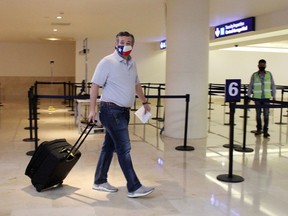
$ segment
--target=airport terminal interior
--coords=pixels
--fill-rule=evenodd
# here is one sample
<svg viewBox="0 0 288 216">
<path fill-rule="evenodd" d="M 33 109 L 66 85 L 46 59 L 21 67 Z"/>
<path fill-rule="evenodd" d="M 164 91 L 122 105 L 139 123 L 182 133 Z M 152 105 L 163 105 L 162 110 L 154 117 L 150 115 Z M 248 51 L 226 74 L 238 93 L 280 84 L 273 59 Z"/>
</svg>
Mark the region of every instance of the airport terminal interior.
<svg viewBox="0 0 288 216">
<path fill-rule="evenodd" d="M 186 147 L 194 147 L 194 151 L 179 151 L 174 148 L 184 146 L 183 139 L 166 138 L 162 120 L 164 110 L 161 106 L 156 119 L 156 101 L 151 99 L 152 117 L 146 125 L 140 123 L 132 110 L 129 128 L 132 147 L 131 153 L 135 170 L 143 185 L 155 187 L 155 191 L 147 197 L 139 198 L 128 198 L 125 180 L 118 163 L 116 153 L 112 162 L 109 173 L 109 182 L 120 189 L 117 193 L 109 193 L 96 191 L 92 189 L 94 173 L 104 134 L 101 130 L 93 130 L 88 136 L 81 149 L 82 156 L 65 180 L 61 186 L 40 192 L 36 191 L 29 179 L 24 173 L 31 156 L 27 155 L 35 150 L 35 141 L 24 142 L 23 139 L 29 139 L 29 118 L 27 103 L 11 102 L 0 107 L 1 147 L 0 167 L 1 171 L 1 202 L 0 215 L 14 216 L 83 215 L 87 216 L 102 215 L 211 215 L 215 216 L 230 215 L 265 215 L 283 216 L 287 214 L 287 163 L 288 153 L 287 142 L 288 136 L 287 117 L 282 117 L 282 124 L 277 124 L 280 120 L 280 109 L 270 109 L 270 139 L 263 138 L 262 134 L 256 137 L 251 131 L 255 130 L 255 112 L 251 108 L 248 113 L 246 148 L 254 150 L 250 152 L 241 152 L 233 151 L 233 164 L 230 163 L 230 148 L 222 146 L 230 143 L 229 136 L 230 131 L 229 120 L 229 107 L 222 96 L 214 96 L 210 105 L 208 124 L 208 138 L 187 140 Z M 69 143 L 73 144 L 78 137 L 82 127 L 79 130 L 75 113 L 64 101 L 57 99 L 53 100 L 41 99 L 38 103 L 38 111 L 39 143 L 57 138 L 66 138 Z M 235 115 L 234 138 L 234 145 L 243 146 L 243 110 L 236 110 Z M 242 179 L 241 182 L 232 183 L 218 180 L 221 175 L 227 175 Z M 81 109 L 80 117 L 84 119 L 86 110 L 84 105 Z M 282 114 L 286 114 L 285 108 Z"/>
<path fill-rule="evenodd" d="M 107 0 L 76 0 L 38 1 L 2 0 L 0 4 L 0 51 L 0 163 L 0 216 L 135 216 L 286 216 L 288 203 L 288 111 L 287 102 L 282 107 L 275 105 L 269 112 L 269 137 L 265 138 L 263 134 L 255 135 L 256 126 L 255 109 L 250 107 L 245 118 L 245 109 L 237 106 L 234 115 L 229 102 L 225 102 L 224 91 L 209 94 L 209 83 L 223 84 L 227 78 L 240 78 L 246 85 L 260 58 L 268 60 L 267 69 L 272 71 L 278 87 L 276 101 L 287 101 L 287 81 L 286 69 L 288 41 L 288 0 L 192 0 L 127 0 L 123 1 Z M 185 98 L 168 107 L 168 99 L 153 97 L 149 98 L 152 116 L 146 124 L 141 122 L 134 113 L 143 104 L 137 99 L 130 112 L 129 130 L 132 149 L 131 154 L 133 165 L 139 179 L 144 186 L 155 187 L 155 191 L 147 196 L 129 199 L 125 180 L 115 153 L 109 170 L 108 182 L 119 189 L 116 193 L 101 192 L 92 189 L 95 171 L 106 130 L 100 125 L 95 126 L 89 134 L 85 128 L 89 107 L 89 99 L 75 98 L 81 93 L 89 94 L 86 87 L 91 79 L 96 65 L 103 56 L 114 51 L 114 35 L 125 29 L 137 35 L 132 57 L 137 60 L 138 72 L 142 83 L 153 82 L 169 87 L 169 94 L 182 90 L 197 94 L 189 101 L 190 109 L 189 117 L 188 136 L 200 130 L 204 135 L 199 138 L 186 138 L 185 130 L 174 128 L 184 137 L 170 136 L 167 126 L 169 108 L 180 108 L 174 126 L 181 123 L 185 129 Z M 80 149 L 81 157 L 61 184 L 38 192 L 25 172 L 32 155 L 42 142 L 63 138 L 73 145 L 82 132 L 88 136 Z M 218 39 L 212 38 L 213 27 L 235 21 L 249 17 L 256 21 L 256 29 L 250 32 Z M 39 89 L 41 94 L 62 96 L 37 98 L 37 112 L 32 111 L 28 91 L 35 81 L 48 82 Z M 80 87 L 67 98 L 63 98 L 63 89 L 55 85 L 57 81 Z M 170 36 L 173 54 L 166 59 L 166 50 L 159 50 L 159 43 Z M 177 58 L 176 72 L 169 69 Z M 199 115 L 204 121 L 194 121 Z M 183 64 L 182 59 L 188 60 L 189 65 Z M 158 96 L 155 88 L 151 95 Z M 167 53 L 169 53 L 169 40 L 167 40 Z M 243 98 L 237 104 L 243 106 Z M 210 35 L 206 26 L 209 21 Z M 203 37 L 200 30 L 207 33 Z M 190 9 L 196 13 L 191 16 Z M 220 28 L 214 32 L 220 34 Z M 174 18 L 181 21 L 174 23 Z M 199 111 L 199 104 L 204 107 Z"/>
</svg>

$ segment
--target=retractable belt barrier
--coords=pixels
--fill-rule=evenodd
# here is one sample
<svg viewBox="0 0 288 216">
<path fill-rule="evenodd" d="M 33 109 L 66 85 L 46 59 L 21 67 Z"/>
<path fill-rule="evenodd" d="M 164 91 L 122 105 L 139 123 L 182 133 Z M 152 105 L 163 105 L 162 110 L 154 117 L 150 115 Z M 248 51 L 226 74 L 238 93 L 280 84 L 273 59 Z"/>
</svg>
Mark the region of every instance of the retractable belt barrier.
<svg viewBox="0 0 288 216">
<path fill-rule="evenodd" d="M 82 95 L 81 94 L 75 95 L 39 95 L 37 89 L 37 85 L 40 84 L 46 84 L 48 83 L 40 82 L 36 82 L 34 86 L 30 88 L 29 92 L 28 93 L 29 104 L 30 128 L 29 126 L 30 132 L 30 136 L 29 141 L 34 141 L 35 143 L 35 150 L 38 148 L 38 122 L 37 103 L 38 99 L 44 98 L 57 99 L 62 99 L 66 100 L 71 99 L 71 100 L 78 99 L 89 99 L 90 97 L 91 96 L 86 94 Z M 195 148 L 191 146 L 187 146 L 188 124 L 189 104 L 190 100 L 190 96 L 189 94 L 183 95 L 161 95 L 157 94 L 159 95 L 146 95 L 147 99 L 152 98 L 157 98 L 158 101 L 160 98 L 173 99 L 185 99 L 186 104 L 185 107 L 184 138 L 184 142 L 183 146 L 180 146 L 176 147 L 176 150 L 185 151 L 191 151 Z M 32 155 L 35 151 L 31 151 L 26 154 L 28 155 Z M 34 129 L 34 139 L 32 132 Z M 32 121 L 32 119 L 34 123 L 34 127 Z"/>
<path fill-rule="evenodd" d="M 237 175 L 233 175 L 233 150 L 235 150 L 241 152 L 253 152 L 253 149 L 249 148 L 246 147 L 246 139 L 247 117 L 247 113 L 248 109 L 253 108 L 288 108 L 288 102 L 279 101 L 275 100 L 269 100 L 269 104 L 261 105 L 255 105 L 249 104 L 249 101 L 256 101 L 260 99 L 256 99 L 245 96 L 240 98 L 244 99 L 244 104 L 238 104 L 235 102 L 231 102 L 229 103 L 230 111 L 230 130 L 229 143 L 230 147 L 229 152 L 229 163 L 228 174 L 224 174 L 217 176 L 218 180 L 226 182 L 235 183 L 245 181 L 242 177 Z M 243 109 L 244 111 L 243 134 L 243 146 L 238 147 L 234 148 L 234 118 L 235 110 L 238 109 Z"/>
<path fill-rule="evenodd" d="M 211 110 L 213 110 L 212 105 L 213 104 L 212 100 L 212 96 L 217 96 L 224 97 L 225 95 L 225 84 L 221 84 L 209 83 L 208 90 L 209 101 L 208 104 L 208 111 L 209 109 L 208 119 L 211 119 Z M 281 102 L 284 102 L 284 94 L 287 93 L 288 93 L 288 86 L 280 85 L 276 85 L 276 90 L 281 91 Z M 243 97 L 247 96 L 248 86 L 248 84 L 242 84 L 241 87 L 241 97 Z M 287 117 L 288 115 L 283 115 L 283 108 L 284 107 L 280 108 L 280 120 L 275 124 L 287 124 L 282 122 L 282 118 L 283 116 Z M 224 114 L 228 114 L 230 113 L 225 113 L 225 109 L 224 111 Z M 224 106 L 226 106 L 224 101 L 223 107 Z M 244 119 L 244 116 L 240 116 L 243 117 Z M 229 122 L 228 124 L 225 125 L 229 125 Z"/>
</svg>

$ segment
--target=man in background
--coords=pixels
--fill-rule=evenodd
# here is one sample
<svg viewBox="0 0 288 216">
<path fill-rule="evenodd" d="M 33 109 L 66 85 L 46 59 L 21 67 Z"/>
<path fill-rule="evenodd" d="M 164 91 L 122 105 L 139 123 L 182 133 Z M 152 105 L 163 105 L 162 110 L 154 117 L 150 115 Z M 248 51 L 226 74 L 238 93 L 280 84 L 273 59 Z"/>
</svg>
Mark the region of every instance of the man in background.
<svg viewBox="0 0 288 216">
<path fill-rule="evenodd" d="M 258 61 L 258 71 L 253 73 L 251 77 L 250 82 L 247 94 L 249 98 L 253 94 L 254 102 L 255 100 L 256 110 L 256 118 L 257 126 L 256 124 L 257 129 L 255 133 L 255 135 L 259 135 L 262 133 L 262 129 L 263 129 L 263 134 L 264 138 L 269 138 L 270 134 L 268 133 L 269 117 L 269 109 L 268 107 L 264 107 L 262 108 L 261 106 L 269 105 L 269 101 L 272 97 L 274 101 L 275 99 L 276 93 L 276 89 L 272 73 L 266 70 L 266 60 L 262 59 Z M 262 128 L 262 121 L 261 117 L 262 109 L 263 109 L 264 124 Z"/>
</svg>

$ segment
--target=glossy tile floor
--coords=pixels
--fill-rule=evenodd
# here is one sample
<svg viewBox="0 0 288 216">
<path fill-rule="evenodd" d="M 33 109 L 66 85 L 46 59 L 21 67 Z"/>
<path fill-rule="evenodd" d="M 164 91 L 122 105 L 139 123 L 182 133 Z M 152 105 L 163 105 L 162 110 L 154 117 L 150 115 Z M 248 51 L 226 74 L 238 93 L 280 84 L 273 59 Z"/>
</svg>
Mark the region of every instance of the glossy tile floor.
<svg viewBox="0 0 288 216">
<path fill-rule="evenodd" d="M 255 137 L 250 131 L 255 129 L 254 110 L 249 111 L 247 131 L 246 148 L 252 148 L 254 152 L 246 153 L 233 151 L 233 169 L 230 173 L 229 154 L 229 148 L 224 148 L 223 144 L 229 143 L 229 127 L 224 124 L 228 122 L 228 107 L 222 106 L 221 100 L 212 104 L 213 109 L 208 120 L 209 132 L 206 139 L 188 140 L 188 145 L 194 147 L 195 151 L 176 151 L 175 147 L 183 145 L 183 140 L 165 137 L 165 132 L 160 136 L 158 127 L 162 127 L 160 123 L 154 120 L 149 120 L 152 125 L 138 125 L 132 113 L 131 124 L 132 157 L 137 174 L 144 185 L 157 187 L 155 191 L 150 195 L 144 198 L 131 199 L 127 197 L 126 183 L 115 156 L 112 162 L 109 174 L 109 182 L 120 189 L 117 193 L 108 193 L 95 191 L 91 188 L 96 164 L 103 138 L 103 134 L 99 133 L 90 134 L 81 149 L 82 156 L 65 180 L 62 186 L 38 193 L 24 174 L 25 169 L 31 157 L 25 154 L 34 149 L 34 142 L 24 142 L 23 138 L 29 138 L 29 130 L 23 129 L 29 125 L 27 103 L 6 103 L 0 107 L 0 135 L 1 139 L 0 168 L 1 173 L 0 186 L 0 216 L 50 216 L 59 215 L 63 216 L 126 215 L 172 215 L 217 216 L 260 215 L 281 216 L 287 215 L 288 197 L 288 171 L 287 124 L 276 124 L 280 117 L 279 110 L 271 110 L 270 117 L 270 130 L 271 138 Z M 79 135 L 72 112 L 65 106 L 55 100 L 52 105 L 57 109 L 49 114 L 47 110 L 49 103 L 41 102 L 39 106 L 39 143 L 57 138 L 65 138 L 72 144 Z M 237 110 L 235 116 L 235 130 L 234 143 L 243 146 L 243 118 L 240 117 L 243 111 Z M 222 175 L 243 176 L 244 182 L 232 183 L 220 181 L 216 178 Z M 282 121 L 288 122 L 285 116 Z"/>
</svg>

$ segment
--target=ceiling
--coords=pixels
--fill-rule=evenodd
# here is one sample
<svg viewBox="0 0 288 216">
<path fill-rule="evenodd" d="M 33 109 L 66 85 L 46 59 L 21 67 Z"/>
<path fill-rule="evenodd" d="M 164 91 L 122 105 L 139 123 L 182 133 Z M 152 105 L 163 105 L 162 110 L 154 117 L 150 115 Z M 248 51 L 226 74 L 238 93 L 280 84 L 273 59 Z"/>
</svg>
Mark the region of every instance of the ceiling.
<svg viewBox="0 0 288 216">
<path fill-rule="evenodd" d="M 1 29 L 0 38 L 0 42 L 30 42 L 43 41 L 49 38 L 58 38 L 64 41 L 69 41 L 82 40 L 86 38 L 96 40 L 106 40 L 114 37 L 115 33 L 123 30 L 127 30 L 134 33 L 137 41 L 146 42 L 156 42 L 165 39 L 165 0 L 0 0 L 0 23 Z M 247 17 L 265 15 L 277 11 L 288 9 L 288 0 L 210 0 L 210 26 L 218 25 Z M 276 46 L 286 46 L 288 39 L 283 38 L 283 40 L 279 41 L 281 45 L 277 42 Z M 57 19 L 56 16 L 62 16 L 62 19 Z"/>
</svg>

